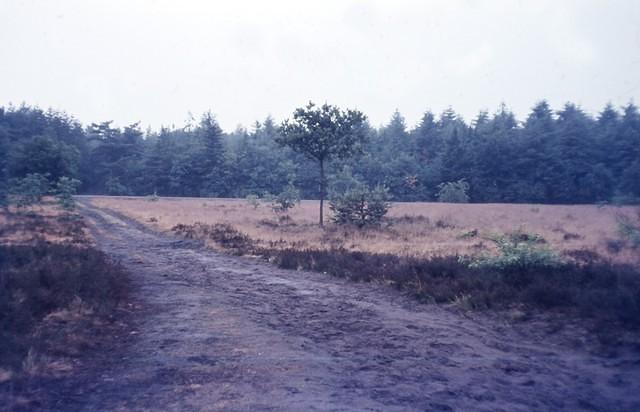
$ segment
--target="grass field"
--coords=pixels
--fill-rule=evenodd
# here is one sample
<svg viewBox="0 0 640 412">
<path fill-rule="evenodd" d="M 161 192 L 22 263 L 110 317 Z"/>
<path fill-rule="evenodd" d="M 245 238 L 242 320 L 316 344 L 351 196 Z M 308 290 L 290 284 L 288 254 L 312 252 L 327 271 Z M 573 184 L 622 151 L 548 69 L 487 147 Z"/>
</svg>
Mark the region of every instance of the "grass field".
<svg viewBox="0 0 640 412">
<path fill-rule="evenodd" d="M 636 221 L 640 218 L 635 207 L 625 207 L 582 205 L 471 204 L 420 203 L 398 203 L 393 205 L 384 224 L 378 228 L 361 230 L 351 227 L 341 227 L 330 223 L 323 229 L 317 226 L 318 201 L 304 201 L 290 213 L 291 219 L 282 221 L 265 205 L 255 209 L 243 199 L 224 199 L 162 198 L 155 202 L 144 198 L 96 197 L 91 200 L 95 205 L 115 210 L 162 231 L 167 231 L 178 224 L 190 225 L 199 222 L 206 224 L 224 223 L 247 235 L 261 247 L 324 250 L 341 249 L 371 253 L 423 258 L 445 255 L 473 255 L 492 252 L 494 245 L 488 237 L 517 231 L 538 234 L 544 238 L 550 248 L 562 254 L 570 255 L 576 251 L 588 250 L 616 263 L 640 264 L 640 253 L 625 241 L 619 232 L 618 221 L 621 215 Z"/>
</svg>

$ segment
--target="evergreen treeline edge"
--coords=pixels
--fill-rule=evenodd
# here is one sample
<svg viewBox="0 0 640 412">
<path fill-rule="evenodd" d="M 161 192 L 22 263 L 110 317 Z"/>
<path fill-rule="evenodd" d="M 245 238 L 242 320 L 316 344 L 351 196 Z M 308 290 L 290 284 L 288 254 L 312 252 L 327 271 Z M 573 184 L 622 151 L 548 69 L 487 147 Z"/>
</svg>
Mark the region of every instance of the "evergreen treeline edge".
<svg viewBox="0 0 640 412">
<path fill-rule="evenodd" d="M 619 110 L 608 104 L 595 118 L 571 102 L 555 113 L 545 100 L 534 106 L 522 123 L 503 105 L 493 114 L 483 111 L 469 124 L 450 108 L 438 116 L 426 111 L 417 127 L 409 130 L 402 115 L 396 111 L 388 124 L 377 129 L 367 125 L 368 141 L 359 155 L 351 159 L 331 161 L 327 168 L 329 189 L 347 187 L 355 182 L 386 187 L 395 201 L 433 201 L 439 184 L 464 179 L 470 186 L 469 197 L 472 202 L 536 203 L 567 204 L 605 202 L 614 199 L 630 201 L 640 200 L 640 112 L 632 102 Z M 137 124 L 117 129 L 109 121 L 85 127 L 75 119 L 62 112 L 21 105 L 0 108 L 0 200 L 12 181 L 33 173 L 46 174 L 52 182 L 63 176 L 82 180 L 81 193 L 90 194 L 237 197 L 265 193 L 278 193 L 291 184 L 300 189 L 303 198 L 318 198 L 320 184 L 316 164 L 279 143 L 279 128 L 270 117 L 248 130 L 241 129 L 225 134 L 211 113 L 205 113 L 198 123 L 183 127 L 143 132 Z"/>
</svg>

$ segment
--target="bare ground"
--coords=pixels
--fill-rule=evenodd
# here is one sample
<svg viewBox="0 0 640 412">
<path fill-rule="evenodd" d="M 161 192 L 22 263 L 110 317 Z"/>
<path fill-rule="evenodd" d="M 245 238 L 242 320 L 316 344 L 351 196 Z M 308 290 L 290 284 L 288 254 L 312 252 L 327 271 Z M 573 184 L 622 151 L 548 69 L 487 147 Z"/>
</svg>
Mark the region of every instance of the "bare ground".
<svg viewBox="0 0 640 412">
<path fill-rule="evenodd" d="M 524 333 L 487 317 L 470 318 L 437 305 L 421 305 L 381 285 L 353 283 L 317 273 L 280 270 L 258 259 L 227 256 L 153 232 L 117 213 L 88 206 L 83 209 L 93 229 L 98 247 L 121 261 L 133 275 L 132 308 L 129 331 L 91 359 L 76 376 L 55 389 L 53 410 L 243 411 L 280 410 L 321 410 L 428 411 L 469 410 L 490 411 L 569 410 L 625 411 L 640 410 L 640 355 L 632 353 L 603 357 L 549 342 L 542 333 Z"/>
</svg>

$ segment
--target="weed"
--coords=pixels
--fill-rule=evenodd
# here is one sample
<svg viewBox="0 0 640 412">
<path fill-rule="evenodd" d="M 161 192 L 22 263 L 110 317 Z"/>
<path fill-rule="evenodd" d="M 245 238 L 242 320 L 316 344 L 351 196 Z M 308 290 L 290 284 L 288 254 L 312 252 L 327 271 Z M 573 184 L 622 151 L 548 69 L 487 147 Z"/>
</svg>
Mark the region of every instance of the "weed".
<svg viewBox="0 0 640 412">
<path fill-rule="evenodd" d="M 473 230 L 465 232 L 458 236 L 459 239 L 469 239 L 474 238 L 478 236 L 478 231 L 477 229 L 473 229 Z"/>
<path fill-rule="evenodd" d="M 192 225 L 188 225 L 180 224 L 173 227 L 172 231 L 189 239 L 209 239 L 213 241 L 221 247 L 237 255 L 249 254 L 253 252 L 254 248 L 253 241 L 245 234 L 238 231 L 230 225 L 226 224 L 219 224 L 209 225 L 198 222 Z"/>
<path fill-rule="evenodd" d="M 568 232 L 563 235 L 563 239 L 566 241 L 581 239 L 583 237 L 579 235 L 574 233 L 573 233 Z"/>
<path fill-rule="evenodd" d="M 452 229 L 456 228 L 456 225 L 448 218 L 443 218 L 436 220 L 435 224 L 434 224 L 436 228 L 441 229 Z"/>
</svg>

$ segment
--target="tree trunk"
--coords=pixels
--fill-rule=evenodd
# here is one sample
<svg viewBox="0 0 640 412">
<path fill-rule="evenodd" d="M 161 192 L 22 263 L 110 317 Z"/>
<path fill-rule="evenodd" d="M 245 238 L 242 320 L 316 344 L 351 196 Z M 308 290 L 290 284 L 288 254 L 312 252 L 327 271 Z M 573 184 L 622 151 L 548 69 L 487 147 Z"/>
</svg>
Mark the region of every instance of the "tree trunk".
<svg viewBox="0 0 640 412">
<path fill-rule="evenodd" d="M 323 215 L 323 209 L 325 193 L 325 187 L 324 164 L 324 159 L 320 159 L 320 204 L 319 223 L 322 228 L 324 224 Z"/>
</svg>

